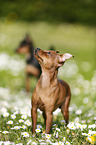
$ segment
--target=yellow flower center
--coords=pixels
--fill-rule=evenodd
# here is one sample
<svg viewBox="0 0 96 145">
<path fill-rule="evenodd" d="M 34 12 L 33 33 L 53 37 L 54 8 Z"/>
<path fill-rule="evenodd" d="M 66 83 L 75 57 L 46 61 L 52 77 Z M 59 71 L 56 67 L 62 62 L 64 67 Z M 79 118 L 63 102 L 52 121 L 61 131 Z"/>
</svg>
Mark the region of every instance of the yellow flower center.
<svg viewBox="0 0 96 145">
<path fill-rule="evenodd" d="M 70 128 L 75 128 L 73 126 Z"/>
</svg>

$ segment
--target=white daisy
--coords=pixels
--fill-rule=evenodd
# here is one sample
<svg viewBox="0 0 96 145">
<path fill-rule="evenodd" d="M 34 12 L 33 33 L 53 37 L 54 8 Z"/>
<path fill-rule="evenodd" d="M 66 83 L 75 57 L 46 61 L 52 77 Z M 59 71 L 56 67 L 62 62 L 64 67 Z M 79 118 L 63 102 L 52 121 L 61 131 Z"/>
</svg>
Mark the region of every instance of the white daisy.
<svg viewBox="0 0 96 145">
<path fill-rule="evenodd" d="M 28 117 L 26 115 L 22 115 L 21 117 L 22 119 L 26 119 Z"/>
<path fill-rule="evenodd" d="M 82 114 L 82 110 L 78 109 L 80 110 L 76 110 L 75 113 L 77 115 L 81 115 Z"/>
<path fill-rule="evenodd" d="M 60 129 L 58 128 L 56 128 L 56 131 L 60 132 Z"/>
<path fill-rule="evenodd" d="M 13 122 L 14 121 L 10 120 L 6 123 L 9 124 L 13 124 Z"/>
<path fill-rule="evenodd" d="M 8 134 L 10 132 L 6 131 L 1 132 L 4 134 Z"/>
<path fill-rule="evenodd" d="M 50 134 L 45 134 L 45 136 L 48 140 L 51 136 Z"/>
<path fill-rule="evenodd" d="M 22 125 L 21 128 L 25 130 L 27 127 L 24 125 Z"/>
<path fill-rule="evenodd" d="M 41 132 L 41 129 L 37 129 L 35 130 L 36 132 L 37 133 Z"/>
<path fill-rule="evenodd" d="M 29 133 L 27 132 L 22 132 L 21 135 L 22 133 L 23 137 L 29 137 Z"/>
<path fill-rule="evenodd" d="M 15 115 L 11 115 L 11 118 L 14 119 L 17 117 Z"/>
<path fill-rule="evenodd" d="M 16 115 L 20 112 L 16 111 L 12 114 Z"/>
<path fill-rule="evenodd" d="M 27 120 L 23 123 L 26 124 L 31 121 Z"/>
<path fill-rule="evenodd" d="M 20 123 L 24 122 L 24 120 L 20 119 L 19 122 Z"/>
<path fill-rule="evenodd" d="M 8 117 L 9 115 L 9 113 L 7 112 L 3 114 L 3 117 Z"/>
<path fill-rule="evenodd" d="M 29 122 L 25 125 L 30 126 L 31 126 L 31 122 Z"/>
<path fill-rule="evenodd" d="M 37 125 L 37 129 L 39 128 L 43 128 L 42 127 L 41 125 Z"/>
<path fill-rule="evenodd" d="M 70 145 L 70 142 L 66 141 L 65 145 L 66 143 L 66 145 Z"/>
<path fill-rule="evenodd" d="M 64 136 L 63 139 L 64 144 L 66 139 Z"/>
<path fill-rule="evenodd" d="M 14 126 L 15 131 L 16 130 L 18 130 L 22 127 L 20 126 Z"/>
<path fill-rule="evenodd" d="M 76 128 L 74 124 L 75 123 L 70 123 L 66 126 L 71 130 L 75 130 Z"/>
</svg>

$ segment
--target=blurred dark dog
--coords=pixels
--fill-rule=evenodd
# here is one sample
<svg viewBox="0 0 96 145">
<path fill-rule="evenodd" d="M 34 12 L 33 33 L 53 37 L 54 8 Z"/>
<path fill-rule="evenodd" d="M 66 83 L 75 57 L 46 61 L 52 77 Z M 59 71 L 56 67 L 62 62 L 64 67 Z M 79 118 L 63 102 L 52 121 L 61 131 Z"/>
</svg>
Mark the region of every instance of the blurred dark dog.
<svg viewBox="0 0 96 145">
<path fill-rule="evenodd" d="M 40 77 L 41 73 L 41 67 L 37 60 L 34 56 L 34 45 L 33 41 L 28 33 L 27 35 L 26 33 L 26 37 L 20 42 L 19 46 L 16 50 L 17 53 L 24 54 L 26 55 L 26 64 L 27 64 L 25 69 L 26 77 L 26 91 L 29 92 L 30 92 L 30 76 L 34 76 L 38 79 Z M 49 50 L 50 49 L 51 50 L 55 50 L 54 46 L 50 46 Z"/>
</svg>

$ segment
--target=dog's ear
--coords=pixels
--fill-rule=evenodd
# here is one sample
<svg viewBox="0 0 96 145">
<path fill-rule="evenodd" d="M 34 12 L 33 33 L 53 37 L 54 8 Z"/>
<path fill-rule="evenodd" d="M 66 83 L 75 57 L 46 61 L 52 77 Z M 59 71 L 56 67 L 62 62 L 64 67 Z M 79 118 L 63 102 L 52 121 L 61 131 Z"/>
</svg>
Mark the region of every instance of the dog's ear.
<svg viewBox="0 0 96 145">
<path fill-rule="evenodd" d="M 64 53 L 66 54 L 61 54 L 59 58 L 59 66 L 62 66 L 66 60 L 72 58 L 70 57 L 74 57 L 74 56 L 68 53 Z"/>
<path fill-rule="evenodd" d="M 54 52 L 59 53 L 60 53 L 58 50 Z"/>
<path fill-rule="evenodd" d="M 31 41 L 31 37 L 30 37 L 29 33 L 26 33 L 26 38 L 27 42 L 30 42 Z"/>
</svg>

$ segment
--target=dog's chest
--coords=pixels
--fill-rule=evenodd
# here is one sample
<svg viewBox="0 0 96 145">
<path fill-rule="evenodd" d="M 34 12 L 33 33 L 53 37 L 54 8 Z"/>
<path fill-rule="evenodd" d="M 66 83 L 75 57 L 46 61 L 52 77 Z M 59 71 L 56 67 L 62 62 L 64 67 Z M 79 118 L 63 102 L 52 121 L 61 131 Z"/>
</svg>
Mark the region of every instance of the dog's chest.
<svg viewBox="0 0 96 145">
<path fill-rule="evenodd" d="M 37 102 L 37 105 L 40 110 L 43 111 L 45 110 L 45 104 L 41 99 L 40 97 Z"/>
</svg>

